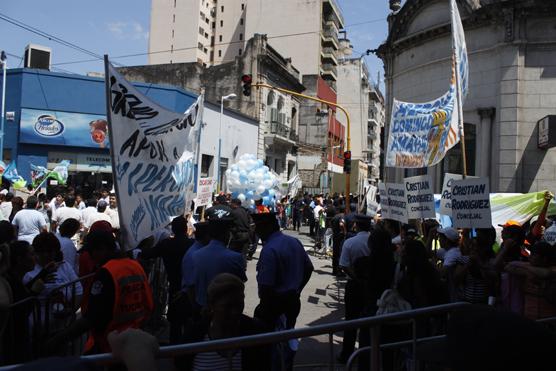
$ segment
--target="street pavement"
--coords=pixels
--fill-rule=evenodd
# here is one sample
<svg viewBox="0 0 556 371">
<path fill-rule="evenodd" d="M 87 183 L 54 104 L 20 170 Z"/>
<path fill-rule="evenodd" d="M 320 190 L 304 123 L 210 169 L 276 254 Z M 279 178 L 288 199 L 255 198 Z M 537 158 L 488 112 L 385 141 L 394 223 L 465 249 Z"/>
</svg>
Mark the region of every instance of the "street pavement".
<svg viewBox="0 0 556 371">
<path fill-rule="evenodd" d="M 315 269 L 311 278 L 301 295 L 301 310 L 297 321 L 296 328 L 311 326 L 342 321 L 344 312 L 343 301 L 345 279 L 338 279 L 332 275 L 331 257 L 326 257 L 320 254 L 315 254 L 313 248 L 314 241 L 308 235 L 308 227 L 301 226 L 301 233 L 290 231 L 283 232 L 297 238 L 301 241 L 310 257 Z M 328 334 L 316 337 L 301 339 L 295 361 L 295 368 L 306 370 L 328 370 L 329 354 Z M 258 303 L 256 276 L 256 265 L 261 248 L 260 246 L 253 259 L 248 262 L 247 273 L 248 280 L 246 284 L 245 314 L 252 316 Z M 334 358 L 339 354 L 341 347 L 342 333 L 334 334 Z"/>
</svg>

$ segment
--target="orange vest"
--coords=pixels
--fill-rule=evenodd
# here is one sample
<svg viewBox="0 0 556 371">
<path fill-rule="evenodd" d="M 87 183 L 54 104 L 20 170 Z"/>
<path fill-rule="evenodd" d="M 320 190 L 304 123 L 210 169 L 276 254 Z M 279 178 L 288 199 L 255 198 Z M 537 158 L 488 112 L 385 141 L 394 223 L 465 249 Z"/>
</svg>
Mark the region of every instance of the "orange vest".
<svg viewBox="0 0 556 371">
<path fill-rule="evenodd" d="M 111 274 L 114 284 L 114 299 L 113 316 L 111 321 L 104 332 L 91 331 L 85 347 L 85 352 L 89 351 L 96 345 L 99 350 L 103 352 L 112 352 L 107 340 L 107 336 L 111 331 L 116 331 L 120 332 L 130 328 L 138 328 L 148 319 L 154 308 L 152 293 L 146 274 L 140 264 L 134 260 L 127 258 L 122 259 L 112 259 L 103 266 Z"/>
</svg>

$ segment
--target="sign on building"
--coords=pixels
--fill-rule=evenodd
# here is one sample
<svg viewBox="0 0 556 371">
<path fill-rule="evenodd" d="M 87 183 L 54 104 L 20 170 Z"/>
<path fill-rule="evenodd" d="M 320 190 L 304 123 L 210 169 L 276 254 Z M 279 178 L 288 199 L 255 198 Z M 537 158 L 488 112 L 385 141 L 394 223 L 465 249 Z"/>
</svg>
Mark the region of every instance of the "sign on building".
<svg viewBox="0 0 556 371">
<path fill-rule="evenodd" d="M 492 224 L 489 185 L 489 177 L 475 178 L 454 181 L 452 187 L 452 195 L 451 200 L 453 225 L 457 228 L 490 228 Z"/>
</svg>

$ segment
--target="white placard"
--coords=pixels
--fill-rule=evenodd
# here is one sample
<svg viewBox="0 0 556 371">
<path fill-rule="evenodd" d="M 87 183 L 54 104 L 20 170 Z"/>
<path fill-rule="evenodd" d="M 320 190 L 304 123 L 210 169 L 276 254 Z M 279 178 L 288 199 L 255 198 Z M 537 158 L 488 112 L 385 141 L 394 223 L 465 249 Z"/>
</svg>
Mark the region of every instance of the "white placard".
<svg viewBox="0 0 556 371">
<path fill-rule="evenodd" d="M 405 188 L 404 184 L 391 183 L 387 183 L 386 188 L 388 197 L 389 219 L 396 220 L 402 223 L 408 223 L 407 202 Z"/>
<path fill-rule="evenodd" d="M 551 245 L 555 245 L 556 243 L 556 224 L 553 223 L 550 227 L 546 229 L 544 234 L 543 236 L 543 240 L 547 242 Z"/>
<path fill-rule="evenodd" d="M 434 201 L 434 196 L 432 186 L 432 180 L 430 175 L 422 175 L 406 178 L 404 178 L 407 201 L 407 205 L 408 219 L 421 219 L 434 218 L 436 217 Z"/>
<path fill-rule="evenodd" d="M 489 178 L 473 178 L 471 179 L 457 180 L 452 183 L 452 195 L 451 197 L 453 226 L 457 228 L 489 228 L 492 226 L 490 201 L 489 182 Z"/>
<path fill-rule="evenodd" d="M 107 93 L 110 143 L 121 230 L 124 239 L 125 249 L 133 249 L 143 240 L 169 224 L 175 216 L 183 215 L 186 208 L 194 199 L 194 163 L 203 108 L 203 97 L 201 96 L 183 113 L 172 112 L 156 104 L 127 81 L 105 59 L 106 85 Z"/>
<path fill-rule="evenodd" d="M 382 219 L 389 219 L 390 217 L 387 192 L 385 183 L 379 183 L 378 185 L 378 189 L 380 198 L 381 216 Z"/>
<path fill-rule="evenodd" d="M 379 205 L 376 201 L 376 195 L 378 190 L 376 186 L 370 185 L 369 184 L 369 188 L 366 193 L 367 211 L 367 215 L 370 216 L 375 216 Z"/>
<path fill-rule="evenodd" d="M 452 196 L 451 189 L 452 185 L 455 180 L 462 180 L 462 175 L 458 174 L 446 173 L 444 178 L 444 182 L 442 190 L 440 203 L 439 214 L 450 216 L 452 215 L 451 200 L 451 194 Z"/>
<path fill-rule="evenodd" d="M 213 188 L 215 183 L 213 178 L 199 178 L 197 190 L 197 196 L 195 202 L 196 207 L 209 205 L 212 200 Z"/>
</svg>

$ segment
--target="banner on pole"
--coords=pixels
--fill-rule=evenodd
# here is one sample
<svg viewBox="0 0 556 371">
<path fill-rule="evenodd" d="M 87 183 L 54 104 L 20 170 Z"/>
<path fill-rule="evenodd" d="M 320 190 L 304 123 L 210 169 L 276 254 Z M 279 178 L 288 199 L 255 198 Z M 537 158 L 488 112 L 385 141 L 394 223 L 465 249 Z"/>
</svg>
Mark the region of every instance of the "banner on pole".
<svg viewBox="0 0 556 371">
<path fill-rule="evenodd" d="M 440 203 L 439 214 L 450 216 L 452 216 L 451 195 L 452 197 L 451 189 L 454 181 L 462 179 L 462 175 L 458 174 L 446 173 L 444 179 L 444 181 L 442 190 Z"/>
<path fill-rule="evenodd" d="M 407 199 L 407 203 L 408 219 L 423 219 L 434 218 L 436 217 L 434 200 L 434 195 L 432 185 L 432 180 L 430 175 L 423 175 L 421 176 L 417 176 L 406 178 L 404 180 Z"/>
<path fill-rule="evenodd" d="M 451 0 L 451 13 L 452 33 L 455 56 L 461 91 L 462 103 L 468 92 L 468 81 L 469 69 L 467 51 L 464 31 L 456 0 Z"/>
<path fill-rule="evenodd" d="M 455 228 L 488 228 L 492 227 L 492 220 L 489 187 L 489 177 L 458 180 L 453 181 L 451 200 L 453 224 Z"/>
<path fill-rule="evenodd" d="M 202 96 L 182 114 L 170 111 L 155 103 L 141 93 L 115 70 L 105 56 L 105 63 L 107 98 L 107 110 L 110 128 L 109 133 L 116 191 L 119 203 L 120 225 L 127 249 L 136 247 L 139 242 L 168 225 L 175 216 L 182 215 L 194 197 L 194 164 L 197 141 L 203 108 L 203 100 Z"/>
<path fill-rule="evenodd" d="M 212 195 L 214 191 L 214 187 L 215 183 L 213 178 L 200 178 L 198 183 L 197 192 L 197 196 L 195 200 L 195 205 L 196 207 L 209 205 L 212 200 Z"/>
<path fill-rule="evenodd" d="M 389 215 L 391 220 L 396 220 L 404 224 L 408 222 L 407 201 L 405 189 L 405 184 L 390 183 L 386 183 L 386 187 L 388 198 Z"/>
<path fill-rule="evenodd" d="M 390 213 L 388 203 L 388 197 L 387 193 L 386 184 L 384 183 L 379 183 L 378 186 L 378 190 L 380 199 L 381 217 L 383 219 L 390 219 Z"/>
</svg>

